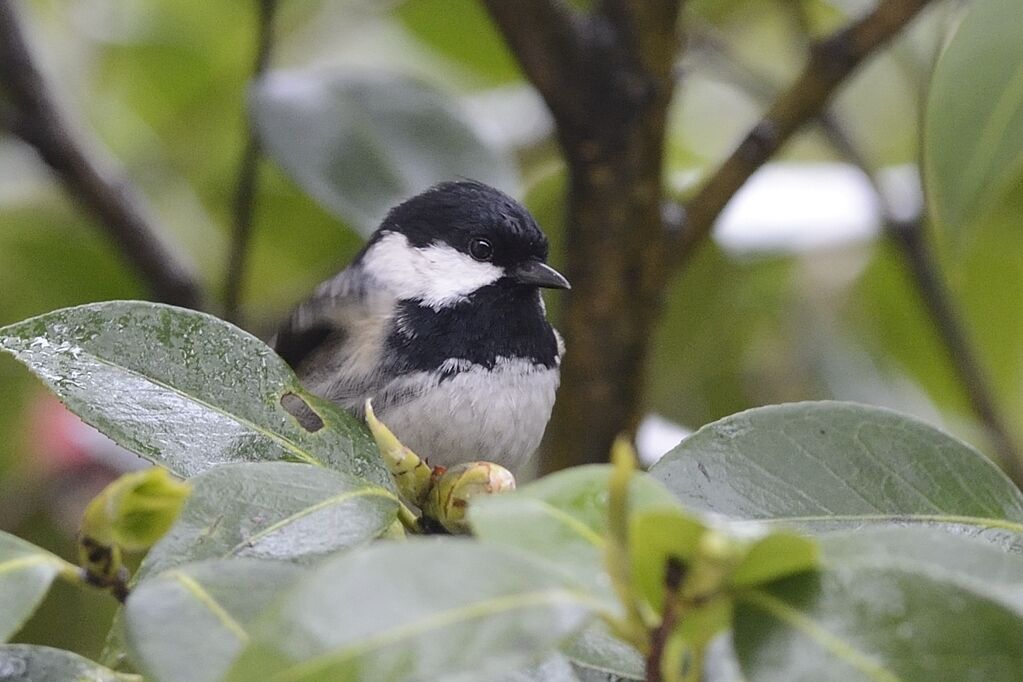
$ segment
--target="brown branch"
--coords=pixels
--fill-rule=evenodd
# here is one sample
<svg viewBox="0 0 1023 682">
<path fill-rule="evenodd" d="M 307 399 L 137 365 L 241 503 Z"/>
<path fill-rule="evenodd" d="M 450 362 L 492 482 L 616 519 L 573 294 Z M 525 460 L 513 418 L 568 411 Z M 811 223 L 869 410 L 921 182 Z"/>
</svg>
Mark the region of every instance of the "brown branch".
<svg viewBox="0 0 1023 682">
<path fill-rule="evenodd" d="M 680 617 L 679 610 L 680 593 L 682 584 L 686 571 L 685 567 L 680 560 L 675 557 L 669 557 L 665 566 L 663 612 L 661 622 L 652 632 L 650 638 L 650 649 L 645 662 L 645 676 L 646 682 L 660 682 L 663 678 L 662 663 L 667 645 L 679 622 Z"/>
<path fill-rule="evenodd" d="M 48 92 L 44 80 L 33 62 L 11 0 L 0 0 L 0 84 L 5 99 L 0 119 L 11 132 L 33 147 L 54 172 L 69 193 L 92 214 L 136 270 L 158 300 L 197 309 L 201 303 L 200 289 L 192 266 L 158 229 L 142 196 L 120 173 L 103 164 L 76 139 Z"/>
<path fill-rule="evenodd" d="M 557 118 L 580 120 L 586 115 L 584 104 L 586 97 L 582 94 L 586 86 L 577 77 L 582 67 L 587 40 L 585 19 L 562 0 L 481 0 L 517 58 L 524 72 L 543 97 Z"/>
<path fill-rule="evenodd" d="M 262 156 L 261 144 L 251 124 L 247 124 L 247 138 L 240 161 L 233 210 L 234 219 L 231 243 L 229 251 L 224 294 L 224 318 L 229 321 L 237 320 L 255 208 L 258 180 L 259 162 Z M 256 53 L 253 70 L 253 83 L 258 82 L 267 69 L 272 51 L 277 0 L 259 0 L 259 22 Z"/>
<path fill-rule="evenodd" d="M 924 306 L 948 355 L 951 367 L 973 411 L 986 430 L 996 453 L 1009 475 L 1019 485 L 1023 486 L 1023 457 L 998 409 L 993 390 L 978 360 L 961 316 L 957 312 L 951 293 L 945 285 L 938 266 L 938 260 L 928 243 L 923 214 L 899 217 L 895 214 L 866 157 L 833 114 L 825 107 L 815 119 L 831 147 L 860 171 L 870 184 L 880 205 L 885 233 L 890 238 L 904 260 Z M 725 46 L 711 36 L 701 35 L 697 45 L 707 49 L 712 57 L 723 57 L 720 65 L 728 70 L 729 77 L 759 99 L 769 99 L 773 96 L 769 77 L 740 62 Z"/>
<path fill-rule="evenodd" d="M 805 124 L 818 116 L 836 90 L 864 59 L 895 35 L 928 4 L 931 0 L 883 0 L 866 16 L 812 47 L 810 56 L 801 75 L 771 106 L 760 121 L 685 207 L 684 219 L 675 241 L 671 264 L 677 270 L 710 233 L 716 220 L 725 206 L 751 175 L 773 156 L 790 137 Z"/>
</svg>

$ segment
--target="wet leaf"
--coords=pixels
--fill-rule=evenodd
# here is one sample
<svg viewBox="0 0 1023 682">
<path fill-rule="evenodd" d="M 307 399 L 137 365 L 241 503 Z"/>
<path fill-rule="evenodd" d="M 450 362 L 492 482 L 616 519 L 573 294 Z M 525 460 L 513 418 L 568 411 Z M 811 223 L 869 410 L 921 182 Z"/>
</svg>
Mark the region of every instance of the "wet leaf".
<svg viewBox="0 0 1023 682">
<path fill-rule="evenodd" d="M 127 648 L 132 659 L 146 675 L 162 682 L 215 682 L 221 679 L 237 655 L 248 642 L 250 624 L 267 606 L 305 572 L 298 567 L 280 562 L 268 562 L 251 559 L 231 559 L 191 563 L 164 572 L 143 582 L 132 592 L 125 606 L 124 621 Z"/>
<path fill-rule="evenodd" d="M 470 541 L 447 538 L 380 544 L 327 561 L 285 597 L 254 629 L 252 642 L 233 669 L 230 680 L 367 680 L 378 682 L 474 674 L 480 679 L 527 664 L 552 651 L 585 624 L 595 604 L 589 596 L 567 586 L 562 577 L 511 551 Z"/>
<path fill-rule="evenodd" d="M 87 305 L 55 311 L 0 329 L 0 348 L 11 353 L 42 379 L 73 412 L 126 448 L 187 478 L 216 465 L 243 461 L 292 460 L 321 465 L 353 474 L 390 489 L 392 484 L 366 431 L 353 417 L 304 391 L 288 366 L 258 339 L 223 321 L 203 313 L 147 302 L 118 301 Z M 314 432 L 306 431 L 280 404 L 286 392 L 299 396 L 319 414 L 326 426 Z"/>
<path fill-rule="evenodd" d="M 193 491 L 174 527 L 146 557 L 140 574 L 160 572 L 180 564 L 201 559 L 245 557 L 302 562 L 310 562 L 331 553 L 364 543 L 380 535 L 395 520 L 398 502 L 393 493 L 345 474 L 303 464 L 275 462 L 226 465 L 211 470 L 190 479 Z"/>
<path fill-rule="evenodd" d="M 114 672 L 75 653 L 49 647 L 23 644 L 2 644 L 0 648 L 0 678 L 6 682 L 39 682 L 48 681 L 59 682 L 66 681 L 87 682 L 142 682 L 142 678 L 137 675 Z"/>
<path fill-rule="evenodd" d="M 1023 532 L 1023 496 L 997 467 L 970 446 L 915 419 L 887 410 L 849 403 L 821 402 L 771 406 L 740 413 L 705 426 L 665 456 L 651 471 L 689 508 L 717 512 L 733 518 L 777 520 L 813 530 L 880 524 L 928 523 L 971 527 L 976 531 L 994 526 L 1012 534 Z"/>
<path fill-rule="evenodd" d="M 861 541 L 854 535 L 846 536 L 854 545 L 841 552 L 837 546 L 846 540 L 836 535 L 825 539 L 824 566 L 819 573 L 805 574 L 741 593 L 737 600 L 734 629 L 735 649 L 747 679 L 761 680 L 819 679 L 820 671 L 827 670 L 827 680 L 982 680 L 1015 680 L 1023 666 L 1023 614 L 1018 603 L 961 571 L 961 557 L 979 551 L 987 555 L 1001 554 L 1003 569 L 1011 562 L 1016 576 L 1021 575 L 1021 560 L 975 540 L 955 537 L 928 529 L 906 529 L 882 542 L 876 534 L 868 541 Z M 959 566 L 947 570 L 945 563 Z"/>
</svg>

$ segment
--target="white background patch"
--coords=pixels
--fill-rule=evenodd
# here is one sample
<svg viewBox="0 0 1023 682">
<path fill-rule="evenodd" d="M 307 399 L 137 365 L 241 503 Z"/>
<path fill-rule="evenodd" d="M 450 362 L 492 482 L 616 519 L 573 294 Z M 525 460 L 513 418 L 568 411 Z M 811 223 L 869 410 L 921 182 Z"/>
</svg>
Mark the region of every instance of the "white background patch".
<svg viewBox="0 0 1023 682">
<path fill-rule="evenodd" d="M 390 290 L 400 299 L 415 299 L 436 310 L 459 302 L 481 287 L 494 283 L 504 275 L 503 269 L 490 263 L 476 261 L 468 255 L 446 245 L 434 244 L 421 248 L 412 247 L 404 235 L 389 232 L 369 249 L 362 260 L 366 271 Z"/>
</svg>

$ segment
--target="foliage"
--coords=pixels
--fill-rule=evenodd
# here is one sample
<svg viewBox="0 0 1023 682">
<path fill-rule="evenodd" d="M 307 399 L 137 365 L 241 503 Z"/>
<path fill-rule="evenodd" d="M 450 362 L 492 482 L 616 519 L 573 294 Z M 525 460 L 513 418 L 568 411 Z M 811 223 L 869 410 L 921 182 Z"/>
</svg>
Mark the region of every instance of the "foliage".
<svg viewBox="0 0 1023 682">
<path fill-rule="evenodd" d="M 114 439 L 157 462 L 189 473 L 190 494 L 173 526 L 150 550 L 133 580 L 120 624 L 129 668 L 152 680 L 482 679 L 601 679 L 610 674 L 645 679 L 695 679 L 700 669 L 727 669 L 729 658 L 751 679 L 795 679 L 807 671 L 827 669 L 830 679 L 959 679 L 971 673 L 1008 681 L 1023 664 L 1023 562 L 1007 549 L 1023 543 L 1023 496 L 990 461 L 960 441 L 898 413 L 847 403 L 805 403 L 761 408 L 710 424 L 669 453 L 647 474 L 635 472 L 627 445 L 617 446 L 614 466 L 594 465 L 554 474 L 511 492 L 470 500 L 471 538 L 408 537 L 395 525 L 401 503 L 367 459 L 339 456 L 362 447 L 367 432 L 320 402 L 310 402 L 326 425 L 299 441 L 297 421 L 270 408 L 297 385 L 271 351 L 234 326 L 207 315 L 157 303 L 113 302 L 62 310 L 0 329 L 0 345 L 47 382 L 59 397 Z M 90 574 L 14 536 L 0 533 L 0 627 L 6 638 L 16 632 L 57 577 L 88 583 Z M 131 474 L 97 498 L 86 517 L 91 534 L 117 544 L 115 529 L 164 525 L 168 500 L 182 498 L 161 476 Z M 0 650 L 0 669 L 29 680 L 33 671 L 75 665 L 104 680 L 122 675 L 61 651 L 9 644 Z M 199 439 L 205 410 L 230 419 L 218 440 Z M 106 328 L 118 328 L 136 347 L 104 343 Z M 201 401 L 191 388 L 234 373 Z M 189 421 L 173 410 L 152 408 L 161 401 L 188 406 Z M 139 524 L 140 511 L 152 509 L 153 522 Z M 265 440 L 300 445 L 268 450 Z M 731 647 L 709 646 L 728 633 Z M 270 455 L 283 461 L 247 461 Z"/>
<path fill-rule="evenodd" d="M 846 402 L 785 403 L 720 418 L 686 439 L 647 474 L 602 466 L 580 467 L 469 505 L 473 539 L 405 537 L 402 499 L 362 424 L 303 390 L 289 369 L 258 338 L 208 315 L 142 302 L 65 305 L 143 295 L 143 284 L 88 222 L 69 210 L 23 148 L 2 137 L 0 157 L 0 323 L 60 309 L 1 328 L 0 346 L 26 365 L 76 414 L 128 449 L 188 481 L 191 493 L 169 531 L 149 550 L 129 584 L 0 531 L 0 636 L 15 639 L 57 581 L 130 595 L 112 630 L 104 667 L 74 653 L 30 644 L 0 644 L 0 679 L 186 680 L 303 679 L 599 680 L 652 678 L 779 679 L 898 680 L 1016 679 L 1022 666 L 1023 494 L 973 447 L 908 415 Z M 387 206 L 436 181 L 460 175 L 482 178 L 525 198 L 563 258 L 566 175 L 548 119 L 527 93 L 513 57 L 477 2 L 299 3 L 282 7 L 280 47 L 287 63 L 321 42 L 317 57 L 331 66 L 272 72 L 245 95 L 250 14 L 244 4 L 166 0 L 110 10 L 101 2 L 63 14 L 69 3 L 25 2 L 43 37 L 48 72 L 85 128 L 91 126 L 150 198 L 156 215 L 211 282 L 221 271 L 244 107 L 275 167 L 266 169 L 257 206 L 261 230 L 250 246 L 245 311 L 253 329 L 260 329 L 352 254 Z M 654 336 L 645 406 L 691 426 L 755 405 L 819 396 L 898 406 L 986 447 L 956 363 L 905 274 L 903 253 L 881 239 L 810 252 L 705 247 L 664 293 L 665 318 Z M 921 161 L 926 206 L 892 204 L 896 218 L 935 223 L 929 231 L 1011 438 L 1023 439 L 1023 325 L 1019 217 L 1023 204 L 1021 51 L 1015 0 L 937 3 L 821 113 L 859 148 L 863 170 Z M 771 3 L 689 2 L 683 85 L 666 130 L 665 173 L 675 189 L 709 174 L 757 119 L 760 104 L 799 70 L 803 45 L 841 26 L 860 3 L 823 0 Z M 1 356 L 0 479 L 24 450 L 24 405 L 36 386 Z M 780 158 L 820 163 L 843 153 L 824 128 L 797 137 Z M 181 497 L 171 494 L 136 544 L 107 532 L 102 543 L 117 552 L 142 549 L 159 534 Z M 302 428 L 280 402 L 287 394 L 305 401 L 325 422 L 315 433 Z M 113 505 L 101 528 L 137 527 L 129 509 Z"/>
</svg>

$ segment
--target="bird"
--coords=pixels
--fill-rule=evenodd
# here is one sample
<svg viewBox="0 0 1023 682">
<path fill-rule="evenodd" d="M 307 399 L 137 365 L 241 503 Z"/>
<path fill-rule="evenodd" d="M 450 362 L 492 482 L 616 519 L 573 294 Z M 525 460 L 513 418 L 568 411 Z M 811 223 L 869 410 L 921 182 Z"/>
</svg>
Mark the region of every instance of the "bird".
<svg viewBox="0 0 1023 682">
<path fill-rule="evenodd" d="M 338 274 L 319 285 L 307 300 L 296 307 L 279 329 L 272 344 L 307 389 L 363 419 L 366 400 L 371 399 L 376 416 L 429 465 L 447 467 L 470 461 L 492 461 L 516 473 L 531 459 L 538 447 L 552 412 L 565 348 L 560 334 L 549 323 L 540 288 L 571 289 L 567 279 L 547 263 L 549 241 L 529 212 L 517 200 L 490 186 L 470 179 L 440 183 L 392 208 L 352 262 Z"/>
</svg>

